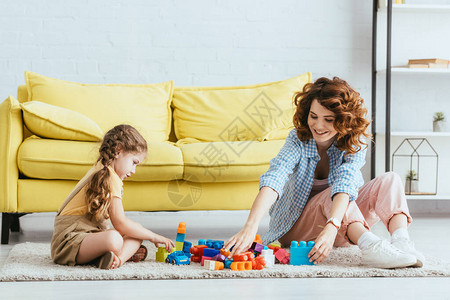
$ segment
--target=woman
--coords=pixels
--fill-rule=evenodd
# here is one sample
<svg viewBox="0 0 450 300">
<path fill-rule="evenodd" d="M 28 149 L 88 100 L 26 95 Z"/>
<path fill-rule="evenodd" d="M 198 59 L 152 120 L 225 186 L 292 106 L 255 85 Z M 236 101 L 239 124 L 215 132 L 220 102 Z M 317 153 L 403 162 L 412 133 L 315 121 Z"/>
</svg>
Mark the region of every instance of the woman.
<svg viewBox="0 0 450 300">
<path fill-rule="evenodd" d="M 313 83 L 306 84 L 303 89 L 294 96 L 294 102 L 297 108 L 293 121 L 295 129 L 291 131 L 278 155 L 271 161 L 269 170 L 260 178 L 260 191 L 255 200 L 244 228 L 226 242 L 225 246 L 228 250 L 234 245 L 232 254 L 241 252 L 248 249 L 254 238 L 261 220 L 270 207 L 270 221 L 269 230 L 263 237 L 265 245 L 278 239 L 284 247 L 289 246 L 292 240 L 314 240 L 315 244 L 308 256 L 315 263 L 321 263 L 329 254 L 333 246 L 348 246 L 356 243 L 362 251 L 362 262 L 366 265 L 382 268 L 398 268 L 412 266 L 421 267 L 424 260 L 423 255 L 416 251 L 409 239 L 407 228 L 412 219 L 409 213 L 401 181 L 398 175 L 392 172 L 381 175 L 360 188 L 364 184 L 360 168 L 364 165 L 367 145 L 362 139 L 370 137 L 366 132 L 370 122 L 365 118 L 367 111 L 364 107 L 364 100 L 344 80 L 334 77 L 333 79 L 319 78 Z M 381 219 L 392 236 L 391 243 L 382 240 L 370 232 L 370 227 Z"/>
</svg>

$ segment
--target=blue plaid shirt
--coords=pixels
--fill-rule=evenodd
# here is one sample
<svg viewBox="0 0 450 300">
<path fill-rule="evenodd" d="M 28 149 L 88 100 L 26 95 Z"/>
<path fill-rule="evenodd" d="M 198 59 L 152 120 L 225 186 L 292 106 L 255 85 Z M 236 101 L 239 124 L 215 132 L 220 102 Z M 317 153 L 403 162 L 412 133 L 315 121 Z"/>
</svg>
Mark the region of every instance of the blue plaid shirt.
<svg viewBox="0 0 450 300">
<path fill-rule="evenodd" d="M 281 149 L 277 156 L 270 161 L 270 167 L 267 172 L 261 176 L 260 181 L 259 188 L 266 186 L 270 187 L 278 193 L 278 198 L 269 210 L 270 218 L 269 231 L 263 235 L 263 240 L 265 245 L 278 239 L 290 230 L 302 212 L 307 202 L 313 183 L 315 169 L 320 157 L 318 153 L 316 143 L 314 139 L 304 142 L 300 141 L 297 136 L 296 129 L 293 129 L 289 134 L 284 145 Z M 364 183 L 360 169 L 365 163 L 365 158 L 366 150 L 361 150 L 355 154 L 350 154 L 344 157 L 345 151 L 341 151 L 333 143 L 327 151 L 329 162 L 329 170 L 328 183 L 331 188 L 331 198 L 337 193 L 344 193 L 348 194 L 351 202 L 357 198 L 359 189 Z"/>
</svg>

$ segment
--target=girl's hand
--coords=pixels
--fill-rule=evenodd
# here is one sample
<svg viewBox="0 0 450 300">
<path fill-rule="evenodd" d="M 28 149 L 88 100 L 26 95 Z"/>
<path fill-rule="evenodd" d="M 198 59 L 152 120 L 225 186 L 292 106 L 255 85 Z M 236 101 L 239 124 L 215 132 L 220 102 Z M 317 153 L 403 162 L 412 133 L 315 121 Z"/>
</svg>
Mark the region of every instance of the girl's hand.
<svg viewBox="0 0 450 300">
<path fill-rule="evenodd" d="M 325 260 L 331 251 L 338 231 L 336 227 L 329 223 L 324 228 L 317 238 L 314 246 L 309 253 L 308 256 L 310 259 L 310 261 L 314 261 L 314 264 L 318 264 Z"/>
<path fill-rule="evenodd" d="M 164 244 L 168 252 L 171 252 L 172 248 L 176 247 L 175 246 L 174 242 L 171 240 L 167 238 L 157 234 L 154 234 L 154 236 L 151 240 L 150 238 L 150 242 L 154 243 L 157 248 L 158 246 L 158 244 Z"/>
<path fill-rule="evenodd" d="M 255 229 L 253 226 L 249 226 L 245 225 L 243 229 L 239 232 L 226 241 L 224 247 L 226 251 L 229 251 L 232 246 L 234 245 L 234 247 L 230 254 L 231 256 L 237 254 L 244 252 L 250 248 L 255 238 L 255 237 L 257 230 L 257 226 Z"/>
</svg>

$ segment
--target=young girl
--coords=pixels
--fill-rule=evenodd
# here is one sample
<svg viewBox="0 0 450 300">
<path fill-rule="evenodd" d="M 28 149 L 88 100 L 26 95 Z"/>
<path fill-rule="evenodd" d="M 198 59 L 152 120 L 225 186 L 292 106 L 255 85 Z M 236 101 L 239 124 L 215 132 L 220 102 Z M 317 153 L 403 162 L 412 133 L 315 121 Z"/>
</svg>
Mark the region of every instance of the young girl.
<svg viewBox="0 0 450 300">
<path fill-rule="evenodd" d="M 291 131 L 278 155 L 270 163 L 270 169 L 260 177 L 260 191 L 255 200 L 244 228 L 226 242 L 225 248 L 229 249 L 234 245 L 232 254 L 241 252 L 248 249 L 254 239 L 261 219 L 270 208 L 270 218 L 269 230 L 263 238 L 265 244 L 278 240 L 285 247 L 289 247 L 291 241 L 315 241 L 315 245 L 308 255 L 313 263 L 321 263 L 329 254 L 333 246 L 348 246 L 356 243 L 362 251 L 362 262 L 366 265 L 382 268 L 395 268 L 413 266 L 421 267 L 424 260 L 422 255 L 416 251 L 408 236 L 407 227 L 412 221 L 407 205 L 400 176 L 392 172 L 381 175 L 360 188 L 363 184 L 360 168 L 364 165 L 367 145 L 362 139 L 371 137 L 365 133 L 370 123 L 365 118 L 367 111 L 363 106 L 365 100 L 344 81 L 334 76 L 334 79 L 320 78 L 313 83 L 308 84 L 294 96 L 294 102 L 297 108 L 293 119 L 295 129 Z M 381 219 L 392 236 L 390 244 L 370 232 L 370 227 Z"/>
<path fill-rule="evenodd" d="M 103 269 L 114 269 L 119 267 L 127 260 L 139 261 L 145 259 L 147 249 L 141 245 L 143 240 L 149 240 L 155 244 L 160 243 L 164 244 L 169 251 L 175 245 L 172 241 L 151 231 L 146 229 L 141 225 L 129 219 L 125 216 L 122 204 L 123 180 L 135 173 L 136 166 L 140 164 L 145 158 L 147 153 L 147 142 L 134 127 L 127 125 L 118 125 L 107 132 L 99 149 L 100 155 L 97 162 L 80 181 L 64 202 L 55 219 L 54 232 L 51 244 L 51 256 L 55 263 L 66 265 L 71 265 L 92 263 Z M 106 222 L 109 218 L 114 228 L 108 230 Z"/>
</svg>

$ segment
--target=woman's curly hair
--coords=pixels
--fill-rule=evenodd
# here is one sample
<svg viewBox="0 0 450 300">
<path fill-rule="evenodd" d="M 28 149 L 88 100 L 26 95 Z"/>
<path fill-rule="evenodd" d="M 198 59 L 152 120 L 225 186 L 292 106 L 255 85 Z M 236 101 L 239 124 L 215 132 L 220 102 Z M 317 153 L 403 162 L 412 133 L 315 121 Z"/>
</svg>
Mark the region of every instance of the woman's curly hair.
<svg viewBox="0 0 450 300">
<path fill-rule="evenodd" d="M 366 118 L 367 110 L 364 106 L 364 101 L 358 92 L 351 88 L 347 82 L 335 76 L 332 80 L 322 76 L 313 83 L 309 83 L 304 86 L 302 91 L 294 94 L 294 103 L 296 107 L 296 111 L 293 118 L 293 123 L 297 131 L 298 138 L 302 141 L 307 141 L 313 138 L 312 134 L 308 125 L 308 117 L 313 100 L 317 100 L 321 105 L 335 114 L 334 127 L 337 132 L 336 141 L 337 148 L 349 154 L 353 154 L 361 150 L 364 144 L 366 149 L 369 145 L 362 140 L 362 136 L 371 139 L 371 135 L 366 132 L 370 122 Z"/>
<path fill-rule="evenodd" d="M 108 211 L 111 201 L 110 171 L 108 167 L 114 160 L 119 151 L 138 153 L 147 152 L 147 142 L 135 128 L 129 125 L 117 125 L 106 133 L 99 149 L 100 154 L 97 162 L 101 162 L 104 167 L 94 174 L 88 185 L 86 193 L 88 207 L 88 211 L 98 220 L 108 219 L 109 215 Z"/>
</svg>

